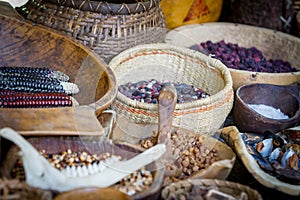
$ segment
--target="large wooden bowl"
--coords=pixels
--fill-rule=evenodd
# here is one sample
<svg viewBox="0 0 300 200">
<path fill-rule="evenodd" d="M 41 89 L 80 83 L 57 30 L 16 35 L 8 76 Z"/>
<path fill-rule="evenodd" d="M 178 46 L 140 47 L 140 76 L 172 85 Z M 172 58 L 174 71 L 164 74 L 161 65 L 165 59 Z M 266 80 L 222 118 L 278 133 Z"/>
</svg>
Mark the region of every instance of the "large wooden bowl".
<svg viewBox="0 0 300 200">
<path fill-rule="evenodd" d="M 230 126 L 223 128 L 221 132 L 221 136 L 226 142 L 233 150 L 241 160 L 244 165 L 249 172 L 258 182 L 264 186 L 281 192 L 287 194 L 300 197 L 300 185 L 293 184 L 281 181 L 275 176 L 271 175 L 262 169 L 255 159 L 251 153 L 251 151 L 245 143 L 242 136 L 240 131 L 234 126 Z"/>
<path fill-rule="evenodd" d="M 58 108 L 17 109 L 0 109 L 0 127 L 9 126 L 23 134 L 28 133 L 71 132 L 92 132 L 100 129 L 97 124 L 96 116 L 111 104 L 117 93 L 117 89 L 113 72 L 102 60 L 99 56 L 83 45 L 68 37 L 62 35 L 40 26 L 31 24 L 17 17 L 17 15 L 9 13 L 9 5 L 2 2 L 0 10 L 0 66 L 43 67 L 61 71 L 70 76 L 70 81 L 78 85 L 80 92 L 73 96 L 79 103 L 78 107 Z"/>
<path fill-rule="evenodd" d="M 291 63 L 292 67 L 294 67 L 299 71 L 290 73 L 271 73 L 253 72 L 242 70 L 229 69 L 232 77 L 234 91 L 240 86 L 244 84 L 259 83 L 263 83 L 283 85 L 287 85 L 300 80 L 300 58 L 298 54 L 300 51 L 300 39 L 291 35 L 269 29 L 247 25 L 222 22 L 210 22 L 212 23 L 207 23 L 182 26 L 168 32 L 165 42 L 189 48 L 193 45 L 210 40 L 213 42 L 217 42 L 223 40 L 226 42 L 235 43 L 242 47 L 255 47 L 262 51 L 263 55 L 268 59 L 279 59 L 287 61 Z"/>
</svg>

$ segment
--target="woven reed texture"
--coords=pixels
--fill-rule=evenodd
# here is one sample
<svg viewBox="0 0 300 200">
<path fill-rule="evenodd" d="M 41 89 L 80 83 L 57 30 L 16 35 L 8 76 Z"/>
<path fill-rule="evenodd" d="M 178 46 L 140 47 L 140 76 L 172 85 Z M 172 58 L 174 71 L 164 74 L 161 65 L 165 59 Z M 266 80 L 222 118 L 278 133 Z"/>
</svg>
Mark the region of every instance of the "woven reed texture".
<svg viewBox="0 0 300 200">
<path fill-rule="evenodd" d="M 21 8 L 17 9 L 21 15 L 32 22 L 46 26 L 56 30 L 64 34 L 72 37 L 90 48 L 99 55 L 107 63 L 115 56 L 121 52 L 131 47 L 141 44 L 155 43 L 164 41 L 166 34 L 166 25 L 164 16 L 160 6 L 158 5 L 146 11 L 133 14 L 124 15 L 110 14 L 104 14 L 97 12 L 84 11 L 64 6 L 60 6 L 38 0 L 31 0 Z"/>
<path fill-rule="evenodd" d="M 192 191 L 193 187 L 198 187 L 196 186 L 205 187 L 212 187 L 210 186 L 216 187 L 220 191 L 233 196 L 238 195 L 242 192 L 244 192 L 248 195 L 248 199 L 251 200 L 262 200 L 262 196 L 255 190 L 247 186 L 237 183 L 228 181 L 213 179 L 188 179 L 188 180 L 176 182 L 171 184 L 167 186 L 162 190 L 161 195 L 162 199 L 170 199 L 169 197 L 170 195 L 175 196 L 178 194 L 183 194 L 185 195 Z"/>
<path fill-rule="evenodd" d="M 198 52 L 168 44 L 156 44 L 140 45 L 129 49 L 121 53 L 112 60 L 109 64 L 113 71 L 116 77 L 118 86 L 130 82 L 155 79 L 159 81 L 167 80 L 171 82 L 176 82 L 189 84 L 208 92 L 211 96 L 207 98 L 189 102 L 177 104 L 173 116 L 173 125 L 204 134 L 210 134 L 219 129 L 229 113 L 232 107 L 233 101 L 233 96 L 232 81 L 229 70 L 219 61 Z M 119 92 L 116 99 L 111 106 L 118 114 L 123 115 L 131 122 L 144 123 L 158 123 L 158 105 L 145 103 L 132 100 Z"/>
<path fill-rule="evenodd" d="M 0 199 L 3 200 L 31 200 L 35 199 L 44 200 L 49 200 L 53 199 L 53 197 L 52 192 L 35 188 L 28 186 L 25 182 L 21 182 L 17 179 L 12 179 L 0 178 Z"/>
<path fill-rule="evenodd" d="M 294 16 L 294 0 L 275 0 L 271 1 L 259 0 L 251 0 L 253 1 L 245 0 L 235 0 L 232 4 L 233 17 L 233 21 L 235 22 L 258 26 L 272 29 L 280 31 L 290 33 L 291 29 L 292 20 Z"/>
<path fill-rule="evenodd" d="M 159 4 L 160 0 L 133 0 L 121 1 L 124 3 L 110 3 L 113 2 L 120 2 L 118 1 L 100 1 L 80 0 L 43 0 L 46 2 L 52 3 L 56 5 L 63 6 L 65 6 L 86 11 L 98 12 L 104 14 L 116 14 L 120 15 L 125 14 L 131 14 L 148 11 L 152 8 L 159 6 Z"/>
</svg>

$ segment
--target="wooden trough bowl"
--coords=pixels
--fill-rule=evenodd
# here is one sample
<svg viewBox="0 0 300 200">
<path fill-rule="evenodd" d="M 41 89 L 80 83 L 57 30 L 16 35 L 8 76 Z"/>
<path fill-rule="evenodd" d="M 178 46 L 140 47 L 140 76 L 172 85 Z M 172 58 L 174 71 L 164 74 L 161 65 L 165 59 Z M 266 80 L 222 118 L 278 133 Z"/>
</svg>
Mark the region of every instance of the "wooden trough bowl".
<svg viewBox="0 0 300 200">
<path fill-rule="evenodd" d="M 96 117 L 98 115 L 111 104 L 117 93 L 117 89 L 115 81 L 115 77 L 112 71 L 99 56 L 83 45 L 68 37 L 41 26 L 31 24 L 23 20 L 18 16 L 9 4 L 1 2 L 0 15 L 0 66 L 14 66 L 50 68 L 54 70 L 58 70 L 66 74 L 70 77 L 70 81 L 78 85 L 80 92 L 73 96 L 80 105 L 74 107 L 52 108 L 12 109 L 0 108 L 0 127 L 12 127 L 17 131 L 24 135 L 49 133 L 50 134 L 73 134 L 78 132 L 92 134 L 98 134 L 101 127 Z"/>
</svg>

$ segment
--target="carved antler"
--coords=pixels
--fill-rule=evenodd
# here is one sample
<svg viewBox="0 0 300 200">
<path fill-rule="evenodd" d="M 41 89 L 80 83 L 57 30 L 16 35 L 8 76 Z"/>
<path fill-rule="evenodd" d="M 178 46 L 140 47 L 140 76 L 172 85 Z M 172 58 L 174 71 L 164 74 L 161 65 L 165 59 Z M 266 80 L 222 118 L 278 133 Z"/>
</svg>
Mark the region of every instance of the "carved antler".
<svg viewBox="0 0 300 200">
<path fill-rule="evenodd" d="M 66 191 L 82 187 L 107 187 L 116 183 L 133 172 L 154 161 L 161 157 L 166 152 L 166 146 L 163 144 L 159 144 L 126 161 L 117 161 L 113 163 L 106 163 L 103 170 L 95 174 L 81 177 L 70 177 L 60 171 L 50 164 L 47 159 L 42 156 L 32 145 L 17 132 L 10 128 L 4 128 L 0 130 L 0 135 L 16 144 L 21 150 L 21 156 L 26 176 L 26 182 L 31 186 L 43 189 L 48 189 L 60 192 Z"/>
</svg>

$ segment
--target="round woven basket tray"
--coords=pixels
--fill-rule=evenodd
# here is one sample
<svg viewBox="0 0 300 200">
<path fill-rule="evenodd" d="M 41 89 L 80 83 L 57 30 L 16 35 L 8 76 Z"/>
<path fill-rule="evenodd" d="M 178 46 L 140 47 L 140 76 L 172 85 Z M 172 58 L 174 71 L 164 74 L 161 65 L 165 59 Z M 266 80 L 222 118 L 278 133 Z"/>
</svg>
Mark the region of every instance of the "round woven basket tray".
<svg viewBox="0 0 300 200">
<path fill-rule="evenodd" d="M 235 43 L 242 47 L 255 47 L 262 51 L 263 55 L 268 59 L 279 59 L 287 61 L 298 70 L 297 72 L 287 73 L 271 73 L 253 72 L 242 70 L 229 69 L 232 77 L 234 91 L 240 86 L 244 84 L 259 83 L 263 83 L 283 85 L 288 85 L 300 80 L 300 59 L 299 55 L 300 49 L 300 39 L 284 33 L 275 31 L 265 28 L 261 28 L 248 25 L 218 22 L 183 26 L 175 29 L 169 32 L 166 37 L 166 42 L 169 43 L 184 47 L 189 48 L 193 45 L 210 40 L 213 42 L 217 42 L 223 40 L 226 42 Z"/>
<path fill-rule="evenodd" d="M 146 1 L 128 5 L 126 4 L 112 4 L 94 1 L 88 1 L 91 4 L 98 4 L 90 7 L 85 4 L 87 1 L 63 1 L 57 1 L 55 5 L 52 0 L 45 1 L 41 0 L 32 0 L 16 10 L 26 19 L 38 24 L 46 26 L 59 31 L 63 34 L 70 36 L 87 46 L 97 53 L 107 63 L 115 56 L 119 53 L 131 47 L 141 44 L 155 43 L 164 41 L 166 34 L 166 24 L 164 16 L 159 3 L 155 0 Z"/>
<path fill-rule="evenodd" d="M 203 54 L 184 48 L 173 45 L 163 44 L 154 44 L 140 45 L 122 52 L 109 63 L 116 77 L 118 86 L 131 82 L 138 82 L 138 81 L 155 79 L 159 81 L 168 81 L 189 84 L 202 89 L 211 95 L 209 97 L 189 102 L 179 103 L 175 106 L 175 110 L 173 114 L 173 125 L 197 132 L 211 134 L 220 128 L 231 110 L 233 103 L 233 96 L 232 81 L 229 70 L 219 60 L 211 58 Z M 129 121 L 139 123 L 158 123 L 158 105 L 140 102 L 131 99 L 119 92 L 111 107 L 120 115 L 126 117 Z"/>
<path fill-rule="evenodd" d="M 219 191 L 226 194 L 236 197 L 241 196 L 239 195 L 243 192 L 249 197 L 246 199 L 255 200 L 262 200 L 262 196 L 255 190 L 247 186 L 243 185 L 233 182 L 223 180 L 211 179 L 190 179 L 186 180 L 173 183 L 167 186 L 162 190 L 161 195 L 162 199 L 172 199 L 176 200 L 183 199 L 179 197 L 188 197 L 185 199 L 189 199 L 189 195 L 190 195 L 192 190 L 197 190 L 200 188 L 202 189 L 215 188 Z M 190 199 L 196 199 L 201 198 L 199 196 L 196 198 L 195 197 Z"/>
</svg>

